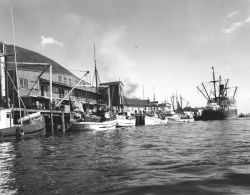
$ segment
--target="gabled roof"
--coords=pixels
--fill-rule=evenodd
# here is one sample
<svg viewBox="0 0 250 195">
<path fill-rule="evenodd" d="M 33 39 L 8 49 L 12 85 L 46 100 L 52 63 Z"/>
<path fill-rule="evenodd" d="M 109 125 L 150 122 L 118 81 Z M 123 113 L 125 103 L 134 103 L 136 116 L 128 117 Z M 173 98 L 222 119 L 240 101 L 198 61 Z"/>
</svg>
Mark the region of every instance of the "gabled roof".
<svg viewBox="0 0 250 195">
<path fill-rule="evenodd" d="M 55 73 L 64 74 L 76 77 L 77 79 L 77 77 L 65 68 L 54 61 L 36 52 L 16 46 L 16 48 L 17 62 L 21 62 L 38 63 L 48 63 L 52 65 L 52 72 Z M 12 45 L 5 45 L 7 55 L 9 55 L 7 59 L 9 63 L 10 62 L 14 62 L 14 46 Z M 36 65 L 18 64 L 18 66 L 19 68 L 35 70 L 39 71 L 43 71 L 44 69 L 44 67 L 40 65 Z M 49 71 L 48 69 L 47 72 Z"/>
<path fill-rule="evenodd" d="M 130 107 L 149 107 L 150 105 L 149 100 L 133 99 L 125 98 L 125 103 L 124 101 L 125 106 Z"/>
</svg>

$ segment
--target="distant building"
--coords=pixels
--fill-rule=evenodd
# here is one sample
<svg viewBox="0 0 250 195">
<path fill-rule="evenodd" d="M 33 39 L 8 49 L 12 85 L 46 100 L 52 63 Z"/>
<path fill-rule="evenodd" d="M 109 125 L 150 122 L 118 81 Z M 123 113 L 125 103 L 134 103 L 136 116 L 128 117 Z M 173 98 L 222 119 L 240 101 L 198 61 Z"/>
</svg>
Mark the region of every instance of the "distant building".
<svg viewBox="0 0 250 195">
<path fill-rule="evenodd" d="M 158 104 L 158 110 L 164 113 L 170 112 L 172 109 L 172 105 L 170 103 L 166 102 L 167 103 L 162 103 Z"/>
<path fill-rule="evenodd" d="M 148 109 L 151 105 L 149 100 L 134 99 L 126 98 L 125 97 L 124 106 L 124 110 L 127 111 L 131 112 L 132 113 L 138 112 L 138 114 L 141 110 L 141 112 L 146 111 L 148 111 Z"/>
</svg>

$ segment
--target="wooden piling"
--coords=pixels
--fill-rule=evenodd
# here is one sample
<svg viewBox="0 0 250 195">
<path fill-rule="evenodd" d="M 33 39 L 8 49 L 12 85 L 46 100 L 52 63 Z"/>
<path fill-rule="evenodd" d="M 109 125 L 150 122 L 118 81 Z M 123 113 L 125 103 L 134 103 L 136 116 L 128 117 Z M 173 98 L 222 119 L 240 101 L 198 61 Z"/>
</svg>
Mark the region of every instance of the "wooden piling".
<svg viewBox="0 0 250 195">
<path fill-rule="evenodd" d="M 53 136 L 54 134 L 54 123 L 53 118 L 53 114 L 52 111 L 50 115 L 51 121 L 51 129 Z"/>
<path fill-rule="evenodd" d="M 62 131 L 64 134 L 65 130 L 65 119 L 64 112 L 62 112 Z"/>
</svg>

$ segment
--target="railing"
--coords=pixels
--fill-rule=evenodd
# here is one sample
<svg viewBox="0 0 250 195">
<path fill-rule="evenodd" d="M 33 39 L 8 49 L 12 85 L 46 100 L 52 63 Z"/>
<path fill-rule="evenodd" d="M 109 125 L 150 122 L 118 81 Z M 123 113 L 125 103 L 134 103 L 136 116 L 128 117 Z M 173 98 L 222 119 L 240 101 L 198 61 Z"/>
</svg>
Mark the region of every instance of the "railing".
<svg viewBox="0 0 250 195">
<path fill-rule="evenodd" d="M 92 99 L 85 98 L 81 97 L 74 96 L 70 96 L 70 98 L 71 100 L 76 101 L 80 103 L 87 104 L 96 104 L 96 100 Z M 32 92 L 31 90 L 30 96 L 37 96 L 37 97 L 41 96 L 49 99 L 50 97 L 50 93 L 46 91 L 42 91 L 34 90 Z M 53 92 L 52 97 L 55 99 L 60 99 L 64 98 L 65 95 L 64 94 L 54 93 Z M 21 96 L 27 95 L 27 91 L 29 91 L 25 89 L 21 89 L 20 92 L 21 92 Z M 69 97 L 66 97 L 65 100 L 69 100 Z"/>
<path fill-rule="evenodd" d="M 85 104 L 96 104 L 96 100 L 94 100 L 86 98 L 74 96 L 70 96 L 70 99 L 77 102 Z"/>
<path fill-rule="evenodd" d="M 64 98 L 65 95 L 64 94 L 52 93 L 52 97 L 56 99 L 60 99 Z M 41 96 L 46 98 L 50 98 L 50 93 L 48 92 L 41 92 Z M 69 100 L 69 98 L 67 97 L 64 99 Z"/>
</svg>

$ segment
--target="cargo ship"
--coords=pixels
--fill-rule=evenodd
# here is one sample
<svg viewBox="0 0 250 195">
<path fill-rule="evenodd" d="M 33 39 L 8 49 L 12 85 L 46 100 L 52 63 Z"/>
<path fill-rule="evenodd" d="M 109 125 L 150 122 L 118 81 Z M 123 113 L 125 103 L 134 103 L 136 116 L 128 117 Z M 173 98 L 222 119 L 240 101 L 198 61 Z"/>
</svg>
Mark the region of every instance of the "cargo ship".
<svg viewBox="0 0 250 195">
<path fill-rule="evenodd" d="M 201 94 L 205 97 L 207 101 L 207 105 L 206 106 L 202 112 L 201 116 L 197 117 L 196 120 L 222 120 L 236 118 L 238 117 L 237 112 L 236 101 L 235 96 L 238 88 L 236 87 L 229 87 L 229 79 L 226 79 L 222 80 L 221 75 L 216 81 L 214 67 L 212 67 L 213 76 L 213 80 L 209 82 L 209 87 L 206 87 L 204 83 L 202 83 L 202 89 L 198 86 L 197 88 Z M 211 91 L 208 91 L 208 90 L 210 86 Z M 234 92 L 232 93 L 230 95 L 230 92 Z"/>
</svg>

